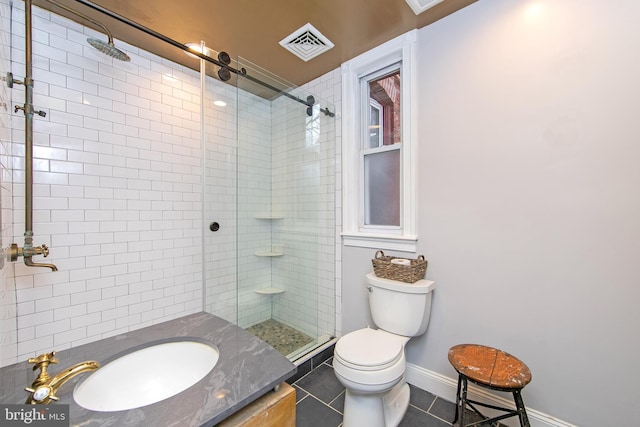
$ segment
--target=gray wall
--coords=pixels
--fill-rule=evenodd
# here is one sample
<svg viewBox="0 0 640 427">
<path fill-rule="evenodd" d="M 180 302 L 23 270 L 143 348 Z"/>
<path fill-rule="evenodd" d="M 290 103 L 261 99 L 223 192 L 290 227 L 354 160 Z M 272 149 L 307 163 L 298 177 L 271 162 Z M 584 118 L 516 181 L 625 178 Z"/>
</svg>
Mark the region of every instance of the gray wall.
<svg viewBox="0 0 640 427">
<path fill-rule="evenodd" d="M 419 197 L 419 252 L 429 259 L 427 278 L 437 282 L 428 333 L 408 343 L 408 362 L 452 378 L 456 377 L 447 360 L 447 349 L 458 343 L 471 342 L 497 346 L 518 356 L 532 368 L 533 381 L 523 392 L 527 406 L 579 426 L 629 426 L 639 418 L 637 376 L 632 373 L 640 348 L 637 337 L 640 326 L 637 304 L 640 299 L 638 257 L 640 253 L 640 127 L 637 115 L 640 99 L 640 26 L 640 3 L 634 0 L 618 0 L 614 4 L 593 0 L 549 0 L 531 1 L 497 0 L 478 2 L 418 33 Z M 362 327 L 370 321 L 362 282 L 375 250 L 344 247 L 343 252 L 343 333 Z"/>
</svg>

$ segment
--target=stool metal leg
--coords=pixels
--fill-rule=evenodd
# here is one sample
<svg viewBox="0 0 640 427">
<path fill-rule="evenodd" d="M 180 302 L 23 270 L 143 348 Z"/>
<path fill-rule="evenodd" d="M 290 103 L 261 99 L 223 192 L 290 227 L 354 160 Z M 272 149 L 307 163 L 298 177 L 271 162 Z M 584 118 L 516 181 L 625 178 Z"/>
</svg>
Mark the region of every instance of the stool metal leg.
<svg viewBox="0 0 640 427">
<path fill-rule="evenodd" d="M 516 408 L 516 411 L 505 408 L 467 399 L 468 389 L 468 381 L 465 375 L 459 374 L 456 395 L 456 406 L 455 415 L 451 426 L 466 427 L 465 420 L 466 409 L 467 405 L 478 415 L 484 419 L 480 421 L 472 422 L 469 426 L 489 425 L 493 426 L 498 425 L 496 421 L 506 418 L 512 417 L 518 415 L 521 427 L 531 427 L 526 413 L 526 409 L 521 394 L 521 389 L 512 391 Z M 490 418 L 479 412 L 474 405 L 475 404 L 490 408 L 506 412 L 505 414 Z M 495 389 L 499 391 L 508 391 L 504 389 Z"/>
<path fill-rule="evenodd" d="M 452 425 L 454 425 L 458 421 L 459 413 L 460 396 L 461 388 L 462 377 L 463 376 L 459 375 L 458 379 L 456 397 L 456 407 L 454 421 L 453 419 Z"/>
<path fill-rule="evenodd" d="M 517 391 L 513 391 L 514 400 L 520 421 L 521 427 L 530 427 L 530 425 L 526 412 L 525 406 L 522 399 L 521 395 L 520 390 L 515 390 Z"/>
<path fill-rule="evenodd" d="M 459 426 L 461 427 L 465 427 L 465 421 L 464 423 L 466 409 L 467 395 L 467 385 L 468 387 L 467 378 L 463 376 L 462 381 L 461 406 L 460 409 L 460 422 Z"/>
</svg>

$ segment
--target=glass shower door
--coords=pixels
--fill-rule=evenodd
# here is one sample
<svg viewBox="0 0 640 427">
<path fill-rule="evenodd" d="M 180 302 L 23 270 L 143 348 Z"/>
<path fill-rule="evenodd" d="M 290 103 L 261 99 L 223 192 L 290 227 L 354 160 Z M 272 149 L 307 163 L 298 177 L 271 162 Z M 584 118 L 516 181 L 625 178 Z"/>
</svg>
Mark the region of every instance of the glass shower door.
<svg viewBox="0 0 640 427">
<path fill-rule="evenodd" d="M 237 91 L 235 85 L 220 81 L 216 77 L 218 68 L 206 63 L 205 83 L 202 122 L 204 139 L 202 156 L 204 169 L 203 192 L 203 261 L 203 286 L 205 310 L 233 323 L 237 323 L 237 283 L 236 272 L 237 261 L 236 252 L 237 244 L 236 240 L 237 220 L 236 210 L 237 204 L 236 182 L 237 164 Z"/>
<path fill-rule="evenodd" d="M 329 340 L 334 329 L 320 322 L 320 307 L 321 281 L 326 288 L 332 286 L 323 275 L 333 262 L 333 227 L 327 226 L 327 216 L 335 216 L 326 202 L 328 194 L 333 194 L 327 183 L 328 177 L 322 175 L 333 174 L 332 162 L 327 162 L 327 148 L 332 142 L 333 132 L 322 135 L 322 126 L 335 126 L 333 121 L 321 113 L 318 104 L 311 108 L 291 98 L 306 100 L 309 95 L 300 89 L 294 88 L 246 61 L 239 59 L 239 66 L 245 68 L 249 75 L 287 92 L 290 96 L 281 95 L 244 77 L 238 77 L 237 166 L 237 276 L 238 324 L 267 342 L 293 361 L 318 345 Z"/>
</svg>

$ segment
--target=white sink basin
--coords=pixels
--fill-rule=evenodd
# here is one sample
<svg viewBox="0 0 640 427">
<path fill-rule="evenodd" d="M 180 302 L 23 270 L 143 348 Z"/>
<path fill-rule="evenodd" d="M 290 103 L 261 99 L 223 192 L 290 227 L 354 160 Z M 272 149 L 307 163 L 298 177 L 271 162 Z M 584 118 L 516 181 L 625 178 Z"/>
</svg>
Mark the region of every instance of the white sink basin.
<svg viewBox="0 0 640 427">
<path fill-rule="evenodd" d="M 216 364 L 219 358 L 219 353 L 217 349 L 206 344 L 193 341 L 179 341 L 159 344 L 141 349 L 121 357 L 101 367 L 76 386 L 73 393 L 74 400 L 81 406 L 89 410 L 106 412 L 126 410 L 140 407 L 155 403 L 175 395 L 189 388 L 207 375 Z"/>
</svg>

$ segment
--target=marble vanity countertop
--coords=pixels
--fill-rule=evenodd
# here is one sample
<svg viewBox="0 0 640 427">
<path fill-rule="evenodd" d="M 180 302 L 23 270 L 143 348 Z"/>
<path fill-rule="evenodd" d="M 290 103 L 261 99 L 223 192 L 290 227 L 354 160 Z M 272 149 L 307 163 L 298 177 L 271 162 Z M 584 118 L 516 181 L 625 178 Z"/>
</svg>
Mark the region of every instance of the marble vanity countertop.
<svg viewBox="0 0 640 427">
<path fill-rule="evenodd" d="M 81 374 L 61 387 L 58 392 L 59 404 L 70 404 L 70 426 L 108 426 L 129 427 L 152 426 L 212 426 L 228 417 L 294 374 L 297 370 L 294 365 L 270 346 L 244 330 L 222 319 L 207 313 L 201 312 L 69 349 L 55 352 L 60 364 L 50 366 L 52 376 L 74 364 L 88 360 L 96 360 L 102 365 L 132 351 L 154 344 L 172 341 L 182 337 L 205 341 L 217 347 L 220 353 L 218 362 L 207 376 L 190 388 L 170 398 L 141 408 L 114 412 L 98 412 L 86 410 L 75 403 L 72 396 L 74 385 L 90 374 Z M 28 395 L 24 388 L 31 385 L 36 375 L 32 370 L 32 366 L 25 361 L 0 369 L 0 404 L 23 404 Z"/>
</svg>

